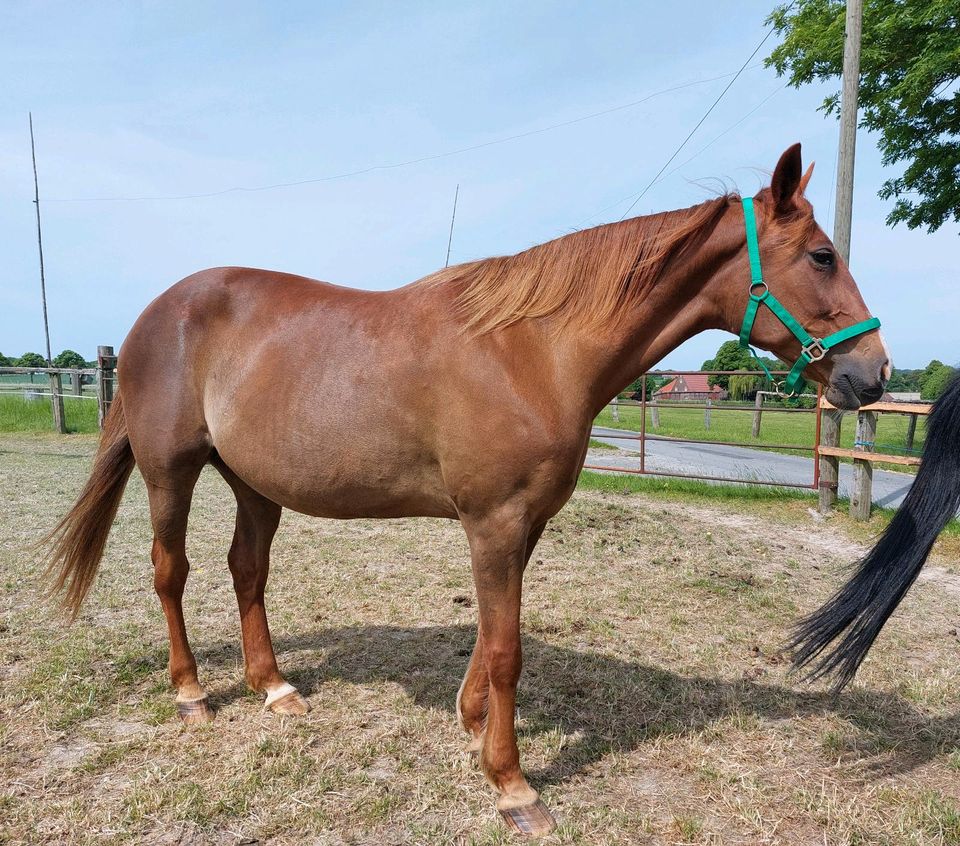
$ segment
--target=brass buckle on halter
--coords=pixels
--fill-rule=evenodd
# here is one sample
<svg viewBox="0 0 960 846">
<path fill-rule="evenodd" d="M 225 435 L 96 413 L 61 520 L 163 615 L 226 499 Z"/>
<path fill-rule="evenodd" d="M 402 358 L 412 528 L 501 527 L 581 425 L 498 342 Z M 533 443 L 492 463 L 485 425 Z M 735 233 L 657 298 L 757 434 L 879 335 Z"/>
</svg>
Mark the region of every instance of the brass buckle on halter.
<svg viewBox="0 0 960 846">
<path fill-rule="evenodd" d="M 814 338 L 809 345 L 801 346 L 802 355 L 811 363 L 819 361 L 824 358 L 827 353 L 827 349 L 823 345 L 822 339 Z"/>
</svg>

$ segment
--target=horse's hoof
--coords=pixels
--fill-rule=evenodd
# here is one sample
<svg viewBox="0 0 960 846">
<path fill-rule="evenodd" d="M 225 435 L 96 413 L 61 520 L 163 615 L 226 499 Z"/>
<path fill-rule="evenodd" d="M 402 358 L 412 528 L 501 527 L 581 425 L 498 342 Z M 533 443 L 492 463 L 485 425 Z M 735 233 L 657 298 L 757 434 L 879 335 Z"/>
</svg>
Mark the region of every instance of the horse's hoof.
<svg viewBox="0 0 960 846">
<path fill-rule="evenodd" d="M 299 716 L 304 715 L 310 711 L 310 705 L 302 695 L 297 691 L 293 690 L 280 698 L 270 703 L 268 707 L 272 711 L 277 714 L 292 716 Z"/>
<path fill-rule="evenodd" d="M 538 798 L 533 804 L 518 807 L 498 808 L 509 829 L 524 836 L 533 837 L 540 837 L 551 833 L 556 827 L 556 821 L 542 801 Z"/>
<path fill-rule="evenodd" d="M 179 718 L 186 725 L 197 725 L 209 722 L 214 719 L 215 713 L 210 706 L 208 697 L 205 696 L 199 699 L 189 700 L 178 700 L 176 704 Z"/>
</svg>

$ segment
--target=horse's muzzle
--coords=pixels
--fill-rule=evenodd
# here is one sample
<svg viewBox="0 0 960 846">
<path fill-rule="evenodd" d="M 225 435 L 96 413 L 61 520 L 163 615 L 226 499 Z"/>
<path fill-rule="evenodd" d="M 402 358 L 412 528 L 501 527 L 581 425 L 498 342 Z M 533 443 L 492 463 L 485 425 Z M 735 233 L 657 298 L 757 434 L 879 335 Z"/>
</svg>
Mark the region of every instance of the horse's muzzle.
<svg viewBox="0 0 960 846">
<path fill-rule="evenodd" d="M 826 392 L 826 398 L 836 407 L 845 410 L 855 410 L 863 406 L 879 401 L 883 396 L 886 384 L 883 374 L 886 361 L 876 367 L 868 366 L 861 362 L 843 361 L 838 360 L 835 365 Z"/>
</svg>

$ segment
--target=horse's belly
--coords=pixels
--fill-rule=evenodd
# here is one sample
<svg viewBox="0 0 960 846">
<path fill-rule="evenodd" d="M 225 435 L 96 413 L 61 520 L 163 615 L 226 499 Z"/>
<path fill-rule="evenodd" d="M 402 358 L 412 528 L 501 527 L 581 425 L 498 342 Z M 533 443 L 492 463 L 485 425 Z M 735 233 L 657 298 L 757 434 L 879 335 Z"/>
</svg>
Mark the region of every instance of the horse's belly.
<svg viewBox="0 0 960 846">
<path fill-rule="evenodd" d="M 439 468 L 431 462 L 399 456 L 396 451 L 373 452 L 361 449 L 334 450 L 327 448 L 307 447 L 295 450 L 270 450 L 264 444 L 258 449 L 216 445 L 220 456 L 230 469 L 258 492 L 284 507 L 315 516 L 334 518 L 433 516 L 456 518 L 457 514 L 454 504 L 444 487 Z"/>
</svg>

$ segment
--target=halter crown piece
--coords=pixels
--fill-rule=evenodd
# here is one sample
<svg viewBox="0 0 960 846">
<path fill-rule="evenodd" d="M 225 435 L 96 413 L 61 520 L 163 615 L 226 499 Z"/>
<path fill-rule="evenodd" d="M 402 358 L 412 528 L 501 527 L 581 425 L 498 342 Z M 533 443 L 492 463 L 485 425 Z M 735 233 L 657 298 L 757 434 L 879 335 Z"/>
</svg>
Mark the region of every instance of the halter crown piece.
<svg viewBox="0 0 960 846">
<path fill-rule="evenodd" d="M 873 317 L 857 323 L 823 338 L 813 338 L 770 291 L 762 275 L 753 198 L 743 198 L 746 238 L 751 274 L 748 302 L 739 336 L 740 347 L 747 349 L 774 385 L 780 388 L 769 369 L 757 355 L 749 343 L 753 327 L 760 305 L 764 304 L 801 343 L 801 354 L 792 367 L 784 383 L 787 395 L 794 395 L 802 379 L 802 374 L 807 365 L 823 359 L 831 348 L 842 342 L 880 327 L 880 319 Z"/>
</svg>

